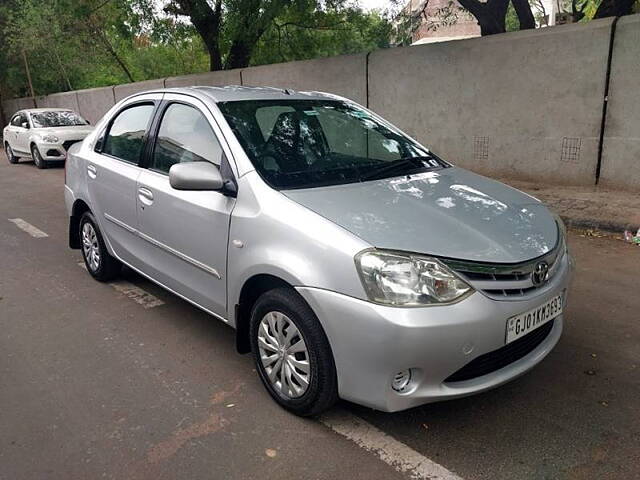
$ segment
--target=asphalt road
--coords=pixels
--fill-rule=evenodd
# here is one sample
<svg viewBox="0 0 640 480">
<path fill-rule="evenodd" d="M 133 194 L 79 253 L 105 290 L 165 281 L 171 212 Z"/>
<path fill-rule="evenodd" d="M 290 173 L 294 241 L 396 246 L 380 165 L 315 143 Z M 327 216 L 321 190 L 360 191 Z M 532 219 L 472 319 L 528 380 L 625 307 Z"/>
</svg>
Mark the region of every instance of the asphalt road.
<svg viewBox="0 0 640 480">
<path fill-rule="evenodd" d="M 122 282 L 114 286 L 96 283 L 79 264 L 81 253 L 67 249 L 67 221 L 63 201 L 63 169 L 37 170 L 30 161 L 10 166 L 2 155 L 0 173 L 0 480 L 93 478 L 206 479 L 258 478 L 263 479 L 410 478 L 395 469 L 404 459 L 387 458 L 387 462 L 316 420 L 298 419 L 277 407 L 262 388 L 249 356 L 235 354 L 233 330 L 129 271 L 124 279 L 161 300 L 161 305 Z M 497 390 L 465 399 L 430 405 L 395 414 L 385 414 L 342 402 L 337 409 L 363 419 L 386 434 L 465 479 L 640 479 L 640 249 L 611 238 L 582 237 L 572 232 L 569 243 L 578 263 L 569 301 L 565 331 L 557 348 L 531 373 Z M 8 220 L 22 218 L 49 236 L 35 239 Z"/>
</svg>

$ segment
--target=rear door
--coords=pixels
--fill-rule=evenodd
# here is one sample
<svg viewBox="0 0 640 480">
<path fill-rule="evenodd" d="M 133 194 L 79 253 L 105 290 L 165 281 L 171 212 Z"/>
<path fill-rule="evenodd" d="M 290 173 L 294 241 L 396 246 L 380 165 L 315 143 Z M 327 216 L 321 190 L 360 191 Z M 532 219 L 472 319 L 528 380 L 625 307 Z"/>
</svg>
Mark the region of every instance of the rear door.
<svg viewBox="0 0 640 480">
<path fill-rule="evenodd" d="M 20 112 L 17 112 L 11 119 L 6 129 L 6 138 L 3 139 L 8 142 L 13 150 L 15 151 L 17 132 L 17 128 L 20 124 Z"/>
<path fill-rule="evenodd" d="M 138 227 L 137 206 L 137 181 L 141 171 L 140 163 L 155 110 L 162 98 L 162 94 L 149 94 L 135 97 L 125 104 L 121 108 L 111 119 L 86 164 L 87 185 L 93 211 L 103 233 L 117 257 L 135 268 L 139 268 L 141 264 L 139 258 L 146 245 L 137 234 Z"/>
<path fill-rule="evenodd" d="M 30 121 L 26 112 L 21 112 L 18 124 L 15 128 L 16 136 L 15 143 L 12 145 L 13 149 L 22 153 L 29 153 L 30 151 L 28 143 L 28 139 L 30 131 Z M 22 125 L 26 125 L 28 128 L 26 128 Z"/>
<path fill-rule="evenodd" d="M 223 160 L 222 138 L 213 118 L 206 106 L 197 99 L 177 94 L 165 94 L 164 105 L 158 115 L 159 119 L 154 144 L 149 146 L 149 167 L 140 174 L 137 184 L 137 198 L 140 223 L 140 236 L 150 244 L 143 254 L 144 269 L 157 280 L 174 291 L 213 313 L 226 318 L 226 263 L 230 216 L 236 200 L 217 191 L 177 191 L 169 185 L 169 169 L 174 164 L 182 162 L 210 162 L 220 167 Z"/>
</svg>

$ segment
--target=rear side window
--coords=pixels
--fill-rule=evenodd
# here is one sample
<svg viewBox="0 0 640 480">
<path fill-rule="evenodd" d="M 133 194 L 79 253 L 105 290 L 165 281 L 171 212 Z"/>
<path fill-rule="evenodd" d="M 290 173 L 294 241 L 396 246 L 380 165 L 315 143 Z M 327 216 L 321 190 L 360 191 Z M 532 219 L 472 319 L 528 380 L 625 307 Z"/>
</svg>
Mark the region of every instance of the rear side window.
<svg viewBox="0 0 640 480">
<path fill-rule="evenodd" d="M 130 107 L 119 113 L 112 122 L 111 127 L 105 139 L 104 146 L 102 152 L 128 162 L 137 164 L 140 158 L 142 151 L 144 138 L 154 110 L 154 104 L 143 104 Z"/>
<path fill-rule="evenodd" d="M 175 103 L 168 106 L 163 116 L 158 133 L 150 168 L 167 174 L 172 165 L 179 163 L 202 161 L 208 161 L 220 166 L 222 152 L 221 147 L 206 117 L 196 108 L 182 104 Z"/>
<path fill-rule="evenodd" d="M 11 122 L 10 122 L 12 126 L 21 126 L 22 118 L 20 114 L 17 114 L 12 118 Z"/>
</svg>

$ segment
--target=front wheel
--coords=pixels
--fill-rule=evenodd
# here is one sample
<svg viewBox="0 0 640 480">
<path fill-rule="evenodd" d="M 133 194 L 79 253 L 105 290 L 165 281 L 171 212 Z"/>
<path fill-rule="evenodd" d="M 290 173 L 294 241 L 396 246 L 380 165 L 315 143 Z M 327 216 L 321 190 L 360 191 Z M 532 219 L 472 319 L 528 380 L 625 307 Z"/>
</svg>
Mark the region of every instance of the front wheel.
<svg viewBox="0 0 640 480">
<path fill-rule="evenodd" d="M 36 145 L 32 145 L 31 149 L 32 157 L 33 160 L 35 164 L 38 169 L 45 169 L 47 165 L 46 164 L 41 155 Z"/>
<path fill-rule="evenodd" d="M 280 288 L 265 292 L 257 301 L 252 311 L 250 328 L 252 350 L 257 370 L 264 385 L 275 401 L 286 409 L 300 416 L 311 416 L 319 414 L 331 407 L 338 400 L 336 369 L 331 349 L 327 338 L 315 314 L 300 295 L 292 289 Z"/>
<path fill-rule="evenodd" d="M 94 279 L 103 282 L 109 281 L 117 277 L 121 270 L 121 264 L 117 259 L 110 255 L 106 247 L 104 240 L 93 215 L 89 212 L 85 212 L 80 219 L 80 236 L 82 243 L 82 248 L 83 258 L 87 269 Z"/>
<path fill-rule="evenodd" d="M 10 164 L 17 164 L 19 161 L 19 157 L 15 156 L 13 151 L 12 149 L 8 143 L 6 143 L 5 148 L 5 153 Z"/>
</svg>

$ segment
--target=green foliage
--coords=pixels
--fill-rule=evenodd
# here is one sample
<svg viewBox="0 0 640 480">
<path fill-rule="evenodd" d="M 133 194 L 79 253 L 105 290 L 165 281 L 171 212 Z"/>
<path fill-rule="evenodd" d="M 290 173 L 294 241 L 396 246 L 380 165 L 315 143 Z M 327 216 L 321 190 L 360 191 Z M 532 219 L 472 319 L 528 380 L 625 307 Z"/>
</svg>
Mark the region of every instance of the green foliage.
<svg viewBox="0 0 640 480">
<path fill-rule="evenodd" d="M 287 8 L 284 13 L 275 19 L 259 41 L 251 62 L 254 65 L 362 52 L 390 46 L 391 23 L 376 12 L 366 13 L 357 8 L 315 10 L 315 4 L 311 3 L 302 8 L 299 4 Z"/>
<path fill-rule="evenodd" d="M 0 92 L 5 97 L 30 96 L 22 52 L 24 52 L 30 67 L 35 93 L 41 95 L 72 89 L 89 88 L 206 71 L 209 67 L 209 55 L 200 36 L 187 17 L 162 10 L 173 1 L 167 0 L 5 0 L 0 5 L 0 44 L 6 46 L 0 50 Z M 221 49 L 226 56 L 232 40 L 246 36 L 252 31 L 258 38 L 250 57 L 250 64 L 260 64 L 359 52 L 389 46 L 391 31 L 391 22 L 377 13 L 366 13 L 343 0 L 326 1 L 306 0 L 225 0 L 223 4 L 224 19 L 221 32 Z M 260 11 L 278 6 L 276 17 L 252 15 L 259 5 Z"/>
<path fill-rule="evenodd" d="M 506 31 L 509 32 L 516 31 L 520 30 L 520 23 L 515 10 L 512 3 L 510 2 L 508 7 L 506 16 L 505 21 Z"/>
</svg>

